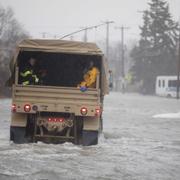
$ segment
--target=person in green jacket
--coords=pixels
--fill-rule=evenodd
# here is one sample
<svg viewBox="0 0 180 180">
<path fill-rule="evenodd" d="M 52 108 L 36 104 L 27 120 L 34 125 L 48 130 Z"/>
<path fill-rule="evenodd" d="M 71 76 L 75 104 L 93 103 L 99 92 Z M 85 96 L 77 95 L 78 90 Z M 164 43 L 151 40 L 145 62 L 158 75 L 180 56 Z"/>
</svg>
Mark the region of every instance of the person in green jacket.
<svg viewBox="0 0 180 180">
<path fill-rule="evenodd" d="M 28 63 L 20 72 L 20 84 L 25 85 L 35 85 L 39 84 L 39 79 L 35 72 L 36 59 L 31 57 L 28 62 Z"/>
</svg>

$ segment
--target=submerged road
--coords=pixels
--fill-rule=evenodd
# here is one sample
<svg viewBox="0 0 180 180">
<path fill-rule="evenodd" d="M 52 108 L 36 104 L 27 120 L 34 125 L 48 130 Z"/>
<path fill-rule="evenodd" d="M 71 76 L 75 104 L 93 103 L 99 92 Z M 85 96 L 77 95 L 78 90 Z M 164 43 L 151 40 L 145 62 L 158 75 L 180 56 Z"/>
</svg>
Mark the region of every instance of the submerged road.
<svg viewBox="0 0 180 180">
<path fill-rule="evenodd" d="M 100 180 L 180 180 L 180 100 L 162 98 L 150 96 L 144 96 L 132 94 L 111 93 L 105 100 L 104 115 L 104 131 L 100 138 L 98 146 L 84 147 L 67 143 L 59 145 L 46 144 L 42 143 L 17 145 L 9 142 L 10 108 L 11 100 L 7 99 L 0 100 L 0 180 L 72 180 L 95 180 Z"/>
</svg>

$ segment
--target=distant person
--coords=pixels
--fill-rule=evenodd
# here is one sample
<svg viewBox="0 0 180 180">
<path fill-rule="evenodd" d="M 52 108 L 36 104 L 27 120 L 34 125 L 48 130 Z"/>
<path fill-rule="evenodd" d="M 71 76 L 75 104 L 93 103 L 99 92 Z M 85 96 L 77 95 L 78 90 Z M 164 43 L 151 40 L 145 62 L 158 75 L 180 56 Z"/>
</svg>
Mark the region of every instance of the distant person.
<svg viewBox="0 0 180 180">
<path fill-rule="evenodd" d="M 109 86 L 112 91 L 113 88 L 113 74 L 112 70 L 109 70 Z"/>
<path fill-rule="evenodd" d="M 84 71 L 83 81 L 77 86 L 80 87 L 84 87 L 91 88 L 95 88 L 96 86 L 97 74 L 98 76 L 99 72 L 98 68 L 94 66 L 94 62 L 92 61 L 91 60 L 88 66 Z"/>
<path fill-rule="evenodd" d="M 39 84 L 39 79 L 35 72 L 36 62 L 37 62 L 36 59 L 31 57 L 28 61 L 27 65 L 24 67 L 20 73 L 20 81 L 22 85 L 34 85 Z"/>
</svg>

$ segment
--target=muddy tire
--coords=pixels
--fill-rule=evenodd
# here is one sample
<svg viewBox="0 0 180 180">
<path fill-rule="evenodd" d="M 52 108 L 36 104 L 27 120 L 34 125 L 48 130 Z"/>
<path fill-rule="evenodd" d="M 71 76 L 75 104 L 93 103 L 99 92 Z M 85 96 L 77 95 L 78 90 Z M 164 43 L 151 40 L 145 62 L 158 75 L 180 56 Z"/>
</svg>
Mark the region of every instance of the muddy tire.
<svg viewBox="0 0 180 180">
<path fill-rule="evenodd" d="M 26 133 L 26 128 L 24 127 L 10 127 L 10 140 L 17 144 L 19 144 L 28 143 L 28 139 L 25 137 Z"/>
<path fill-rule="evenodd" d="M 168 93 L 167 98 L 172 98 L 171 94 L 169 94 Z"/>
<path fill-rule="evenodd" d="M 83 130 L 83 146 L 97 145 L 98 143 L 98 131 L 91 131 Z"/>
</svg>

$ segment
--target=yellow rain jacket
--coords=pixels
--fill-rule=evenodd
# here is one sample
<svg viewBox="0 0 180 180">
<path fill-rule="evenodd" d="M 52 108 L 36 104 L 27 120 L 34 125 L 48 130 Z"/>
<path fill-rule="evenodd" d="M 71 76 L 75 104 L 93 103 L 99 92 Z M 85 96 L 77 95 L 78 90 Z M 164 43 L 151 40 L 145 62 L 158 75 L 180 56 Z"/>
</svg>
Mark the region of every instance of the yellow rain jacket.
<svg viewBox="0 0 180 180">
<path fill-rule="evenodd" d="M 85 79 L 78 85 L 78 87 L 85 86 L 89 88 L 95 88 L 96 86 L 96 82 L 97 76 L 99 72 L 99 70 L 95 67 L 94 67 L 86 73 L 83 78 Z"/>
</svg>

